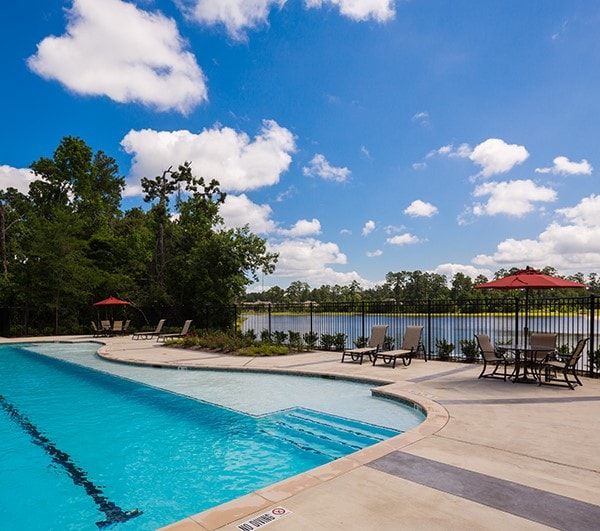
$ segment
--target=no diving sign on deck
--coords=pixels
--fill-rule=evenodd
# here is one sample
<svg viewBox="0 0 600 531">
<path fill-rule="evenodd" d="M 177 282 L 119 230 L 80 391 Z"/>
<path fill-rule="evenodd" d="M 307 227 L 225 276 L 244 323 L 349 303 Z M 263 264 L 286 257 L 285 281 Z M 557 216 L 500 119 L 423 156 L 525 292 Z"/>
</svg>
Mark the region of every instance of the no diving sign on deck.
<svg viewBox="0 0 600 531">
<path fill-rule="evenodd" d="M 257 516 L 235 527 L 241 531 L 254 531 L 292 513 L 288 510 L 282 507 L 276 507 L 266 513 Z"/>
</svg>

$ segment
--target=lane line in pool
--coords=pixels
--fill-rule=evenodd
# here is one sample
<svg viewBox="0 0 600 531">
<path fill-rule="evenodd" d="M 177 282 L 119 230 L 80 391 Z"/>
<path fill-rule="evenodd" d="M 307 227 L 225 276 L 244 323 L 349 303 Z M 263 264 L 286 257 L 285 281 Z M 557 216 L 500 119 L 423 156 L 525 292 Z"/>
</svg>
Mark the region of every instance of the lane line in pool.
<svg viewBox="0 0 600 531">
<path fill-rule="evenodd" d="M 1 394 L 0 397 L 0 405 L 15 422 L 27 433 L 31 436 L 33 443 L 41 447 L 50 457 L 52 461 L 63 468 L 75 485 L 82 486 L 98 507 L 98 509 L 106 515 L 107 519 L 96 523 L 100 528 L 127 521 L 141 515 L 142 511 L 137 508 L 131 511 L 125 511 L 107 498 L 99 487 L 87 478 L 87 473 L 73 462 L 68 454 L 58 448 L 55 444 L 42 434 L 36 426 Z"/>
</svg>

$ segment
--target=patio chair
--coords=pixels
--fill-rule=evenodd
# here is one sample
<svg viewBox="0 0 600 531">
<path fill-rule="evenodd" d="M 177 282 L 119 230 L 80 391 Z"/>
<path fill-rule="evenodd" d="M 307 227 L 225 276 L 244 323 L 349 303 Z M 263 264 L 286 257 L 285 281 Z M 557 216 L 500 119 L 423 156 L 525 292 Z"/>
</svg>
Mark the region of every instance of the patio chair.
<svg viewBox="0 0 600 531">
<path fill-rule="evenodd" d="M 568 358 L 561 360 L 547 360 L 541 364 L 540 371 L 539 386 L 543 383 L 550 383 L 554 381 L 561 381 L 558 377 L 558 372 L 562 373 L 565 382 L 570 389 L 574 389 L 573 384 L 583 385 L 576 373 L 576 366 L 583 353 L 584 348 L 589 338 L 585 338 L 578 341 L 575 348 L 572 353 Z M 569 372 L 571 373 L 575 381 L 569 379 Z M 562 383 L 557 385 L 566 386 Z"/>
<path fill-rule="evenodd" d="M 367 346 L 353 349 L 344 349 L 341 360 L 342 364 L 347 356 L 353 361 L 362 364 L 364 355 L 368 355 L 369 359 L 383 347 L 385 340 L 385 336 L 387 331 L 388 325 L 374 325 L 371 330 L 371 334 L 367 344 Z"/>
<path fill-rule="evenodd" d="M 392 368 L 395 368 L 397 359 L 401 359 L 404 366 L 410 365 L 413 356 L 424 349 L 421 341 L 423 326 L 407 326 L 403 341 L 400 349 L 385 351 L 377 351 L 372 357 L 372 363 L 374 366 L 379 358 L 387 365 L 392 365 Z M 427 360 L 425 355 L 425 362 Z"/>
<path fill-rule="evenodd" d="M 190 326 L 191 326 L 192 320 L 186 320 L 180 332 L 176 333 L 162 334 L 158 334 L 157 338 L 157 342 L 162 340 L 163 342 L 167 339 L 172 339 L 179 338 L 183 337 L 188 334 Z"/>
<path fill-rule="evenodd" d="M 537 346 L 544 348 L 538 351 L 531 350 L 525 361 L 525 363 L 531 370 L 535 377 L 539 379 L 541 366 L 547 361 L 554 357 L 558 334 L 554 333 L 547 333 L 531 332 L 529 340 L 529 348 L 531 349 Z"/>
<path fill-rule="evenodd" d="M 121 320 L 115 320 L 113 323 L 111 330 L 112 334 L 120 334 L 123 330 L 123 321 Z"/>
<path fill-rule="evenodd" d="M 156 336 L 160 334 L 166 319 L 160 319 L 154 331 L 148 331 L 136 332 L 132 335 L 132 339 L 136 340 L 141 339 L 148 339 Z"/>
<path fill-rule="evenodd" d="M 514 359 L 509 358 L 503 353 L 497 350 L 492 343 L 489 336 L 485 334 L 475 334 L 475 336 L 484 365 L 482 370 L 478 377 L 479 378 L 502 378 L 505 382 L 507 378 L 507 369 L 509 364 L 514 364 Z M 488 365 L 495 367 L 491 373 L 485 374 Z M 499 367 L 503 367 L 503 375 L 497 374 Z"/>
</svg>

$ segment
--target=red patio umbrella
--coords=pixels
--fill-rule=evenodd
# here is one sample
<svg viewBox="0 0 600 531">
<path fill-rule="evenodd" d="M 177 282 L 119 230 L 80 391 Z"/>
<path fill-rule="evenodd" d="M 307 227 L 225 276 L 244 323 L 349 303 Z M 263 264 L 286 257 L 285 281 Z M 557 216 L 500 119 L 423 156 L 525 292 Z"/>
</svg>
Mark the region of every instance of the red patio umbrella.
<svg viewBox="0 0 600 531">
<path fill-rule="evenodd" d="M 585 284 L 580 283 L 549 275 L 543 273 L 527 266 L 525 269 L 519 270 L 512 274 L 502 278 L 474 286 L 477 289 L 525 289 L 525 341 L 527 337 L 528 325 L 529 290 L 534 289 L 576 288 L 578 289 L 587 288 Z"/>
<path fill-rule="evenodd" d="M 93 304 L 96 308 L 104 307 L 107 311 L 110 306 L 111 312 L 111 323 L 113 320 L 113 306 L 121 306 L 130 305 L 130 303 L 112 296 L 108 298 L 97 302 Z M 108 318 L 108 315 L 105 316 Z"/>
</svg>

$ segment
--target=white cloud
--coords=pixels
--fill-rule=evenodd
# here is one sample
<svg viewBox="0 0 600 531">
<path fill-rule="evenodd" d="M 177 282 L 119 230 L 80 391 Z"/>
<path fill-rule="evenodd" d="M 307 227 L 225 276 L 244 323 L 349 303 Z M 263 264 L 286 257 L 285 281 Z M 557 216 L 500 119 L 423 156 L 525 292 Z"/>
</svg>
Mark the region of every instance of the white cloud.
<svg viewBox="0 0 600 531">
<path fill-rule="evenodd" d="M 220 215 L 222 216 L 225 226 L 229 228 L 239 228 L 248 225 L 251 231 L 256 234 L 267 234 L 276 230 L 276 226 L 275 222 L 271 220 L 272 210 L 269 205 L 258 205 L 254 203 L 244 194 L 237 196 L 229 194 L 220 208 Z"/>
<path fill-rule="evenodd" d="M 472 155 L 472 151 L 469 145 L 464 143 L 457 148 L 455 148 L 453 144 L 446 145 L 441 147 L 436 150 L 432 150 L 426 155 L 426 159 L 430 158 L 434 156 L 444 156 L 450 158 L 468 158 Z"/>
<path fill-rule="evenodd" d="M 310 8 L 320 8 L 324 5 L 330 4 L 339 8 L 341 14 L 350 18 L 356 21 L 363 21 L 371 19 L 381 22 L 385 22 L 391 20 L 395 17 L 394 0 L 305 0 L 305 5 Z"/>
<path fill-rule="evenodd" d="M 365 223 L 365 224 L 362 230 L 362 235 L 365 236 L 369 235 L 369 234 L 375 230 L 376 226 L 375 222 L 371 220 L 370 220 Z"/>
<path fill-rule="evenodd" d="M 281 229 L 277 232 L 282 235 L 294 237 L 303 237 L 313 235 L 317 235 L 321 233 L 321 225 L 319 220 L 313 218 L 312 220 L 301 219 L 296 222 L 292 228 L 288 230 L 284 229 Z"/>
<path fill-rule="evenodd" d="M 406 229 L 402 226 L 399 227 L 391 225 L 387 225 L 384 230 L 388 235 L 397 233 L 401 232 Z"/>
<path fill-rule="evenodd" d="M 477 216 L 492 216 L 500 214 L 504 214 L 512 216 L 521 217 L 530 212 L 534 209 L 534 204 L 540 202 L 552 202 L 556 200 L 557 196 L 556 192 L 550 188 L 538 186 L 531 180 L 517 180 L 506 182 L 490 182 L 484 183 L 476 187 L 473 195 L 477 197 L 490 196 L 487 202 L 475 204 L 472 209 L 473 214 Z"/>
<path fill-rule="evenodd" d="M 37 45 L 37 53 L 28 59 L 28 65 L 36 73 L 46 79 L 57 80 L 70 90 L 78 94 L 108 97 L 117 102 L 126 103 L 136 102 L 162 111 L 175 110 L 185 114 L 201 102 L 207 100 L 207 91 L 204 75 L 197 63 L 193 54 L 185 50 L 185 44 L 178 32 L 175 22 L 159 13 L 151 13 L 137 9 L 136 5 L 118 0 L 73 0 L 73 6 L 68 12 L 68 21 L 66 33 L 60 37 L 52 36 L 46 37 Z"/>
<path fill-rule="evenodd" d="M 29 190 L 29 186 L 31 182 L 37 179 L 34 173 L 29 169 L 19 169 L 11 167 L 7 165 L 0 165 L 0 190 L 5 190 L 10 187 L 14 188 L 24 194 L 28 194 Z"/>
<path fill-rule="evenodd" d="M 425 127 L 429 126 L 429 116 L 428 112 L 418 112 L 413 115 L 413 116 L 411 120 L 415 123 L 417 123 L 423 127 Z"/>
<path fill-rule="evenodd" d="M 493 274 L 491 270 L 483 268 L 478 268 L 474 266 L 461 264 L 445 263 L 437 266 L 432 272 L 446 276 L 450 282 L 457 273 L 461 273 L 473 279 L 480 275 L 483 275 L 489 278 Z"/>
<path fill-rule="evenodd" d="M 282 8 L 287 0 L 184 0 L 176 0 L 176 2 L 187 16 L 195 21 L 205 25 L 223 25 L 232 37 L 240 40 L 245 38 L 245 30 L 255 28 L 267 24 L 269 13 L 272 7 Z"/>
<path fill-rule="evenodd" d="M 592 195 L 581 200 L 575 207 L 556 210 L 567 221 L 564 225 L 555 220 L 543 230 L 535 239 L 531 238 L 520 240 L 513 238 L 506 239 L 497 245 L 496 252 L 490 255 L 481 254 L 474 258 L 473 264 L 497 267 L 513 266 L 518 267 L 528 265 L 541 268 L 549 265 L 564 273 L 589 272 L 597 272 L 600 261 L 600 217 L 596 214 L 600 206 L 600 196 Z"/>
<path fill-rule="evenodd" d="M 414 244 L 421 242 L 417 237 L 409 233 L 405 233 L 403 234 L 394 236 L 385 240 L 388 244 L 400 246 Z"/>
<path fill-rule="evenodd" d="M 374 257 L 378 257 L 382 255 L 383 255 L 383 251 L 379 249 L 376 250 L 371 252 L 366 252 L 366 256 L 371 258 Z"/>
<path fill-rule="evenodd" d="M 306 176 L 319 177 L 325 180 L 329 180 L 339 182 L 346 182 L 352 172 L 347 167 L 335 167 L 330 164 L 322 154 L 315 154 L 309 163 L 309 166 L 303 168 L 303 174 Z"/>
<path fill-rule="evenodd" d="M 417 170 L 422 170 L 426 168 L 427 167 L 427 163 L 423 162 L 419 162 L 417 163 L 413 163 L 412 166 L 413 169 L 419 171 Z"/>
<path fill-rule="evenodd" d="M 479 175 L 485 178 L 498 174 L 507 172 L 512 169 L 515 165 L 522 164 L 530 155 L 524 147 L 514 144 L 508 144 L 501 139 L 493 138 L 489 138 L 475 147 L 469 157 L 473 162 L 482 167 L 482 169 Z"/>
<path fill-rule="evenodd" d="M 438 213 L 438 209 L 430 203 L 419 200 L 414 200 L 404 211 L 404 213 L 413 217 L 431 217 Z"/>
<path fill-rule="evenodd" d="M 187 17 L 203 25 L 223 25 L 231 37 L 238 40 L 244 40 L 246 36 L 246 30 L 268 25 L 269 12 L 274 8 L 282 9 L 288 0 L 174 0 Z M 304 0 L 305 8 L 321 8 L 326 5 L 331 5 L 338 8 L 341 15 L 358 22 L 370 20 L 385 22 L 395 17 L 394 0 Z"/>
<path fill-rule="evenodd" d="M 292 280 L 300 279 L 312 286 L 317 287 L 324 284 L 331 285 L 346 285 L 356 281 L 365 286 L 371 284 L 354 271 L 350 272 L 339 272 L 332 269 L 331 265 L 344 265 L 347 261 L 346 255 L 341 252 L 336 244 L 331 242 L 324 242 L 311 238 L 295 238 L 277 242 L 268 242 L 268 251 L 278 253 L 279 257 L 274 276 Z"/>
<path fill-rule="evenodd" d="M 191 161 L 194 175 L 210 179 L 217 179 L 224 191 L 240 191 L 251 190 L 277 183 L 282 173 L 287 171 L 292 160 L 291 153 L 295 151 L 295 141 L 291 132 L 270 120 L 265 120 L 259 134 L 251 141 L 247 134 L 227 127 L 216 126 L 196 134 L 184 130 L 168 132 L 151 130 L 131 131 L 122 139 L 121 144 L 127 153 L 134 155 L 131 174 L 125 194 L 129 196 L 141 194 L 139 180 L 143 176 L 152 178 L 171 166 L 176 167 L 186 161 Z"/>
<path fill-rule="evenodd" d="M 563 216 L 569 221 L 575 225 L 586 227 L 596 227 L 600 225 L 600 195 L 593 194 L 590 196 L 582 199 L 579 204 L 571 208 L 558 209 L 557 213 Z"/>
<path fill-rule="evenodd" d="M 572 162 L 566 157 L 561 156 L 554 158 L 552 167 L 542 168 L 536 168 L 534 172 L 545 174 L 550 173 L 556 175 L 576 175 L 580 174 L 587 175 L 591 175 L 593 169 L 589 162 L 584 159 L 580 162 Z"/>
</svg>

